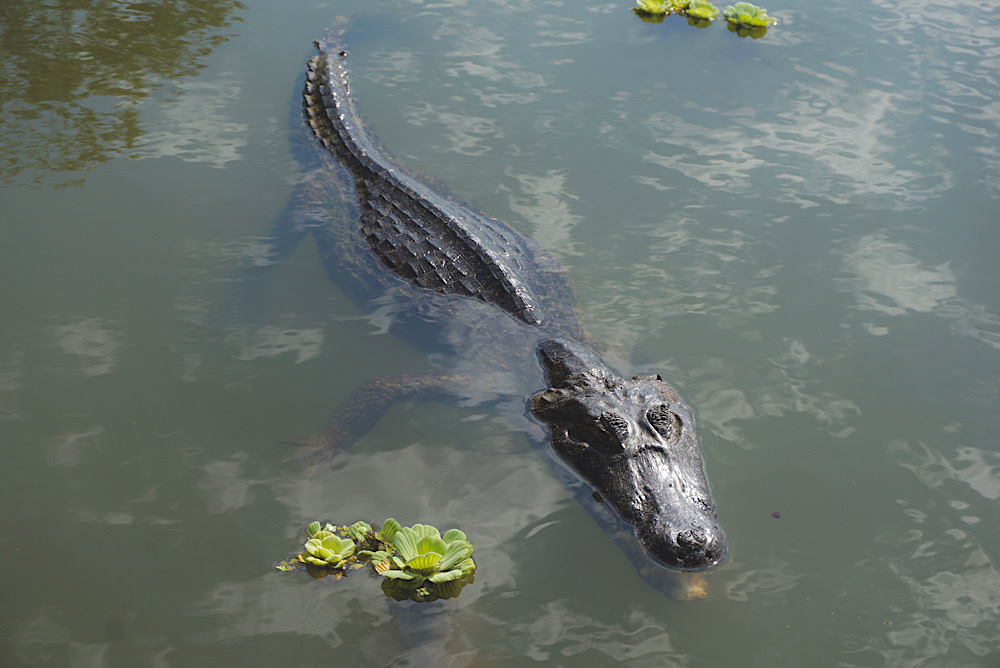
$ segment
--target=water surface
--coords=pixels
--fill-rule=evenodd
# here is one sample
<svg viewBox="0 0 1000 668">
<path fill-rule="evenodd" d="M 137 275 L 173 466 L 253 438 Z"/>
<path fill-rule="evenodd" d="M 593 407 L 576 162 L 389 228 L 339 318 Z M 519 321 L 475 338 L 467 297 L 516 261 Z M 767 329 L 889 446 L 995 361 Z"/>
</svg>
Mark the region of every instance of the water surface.
<svg viewBox="0 0 1000 668">
<path fill-rule="evenodd" d="M 189 2 L 159 12 L 145 3 L 6 2 L 0 13 L 0 278 L 0 416 L 4 557 L 0 663 L 8 665 L 123 666 L 280 665 L 472 665 L 649 666 L 993 666 L 1000 660 L 1000 445 L 997 440 L 1000 363 L 999 234 L 1000 10 L 989 4 L 857 2 L 767 5 L 782 23 L 760 40 L 740 39 L 720 24 L 701 31 L 674 17 L 656 25 L 639 22 L 625 2 Z M 395 407 L 366 438 L 309 477 L 279 441 L 321 428 L 330 410 L 366 378 L 434 368 L 329 283 L 308 240 L 277 265 L 237 313 L 230 307 L 244 267 L 269 263 L 263 239 L 300 177 L 288 133 L 312 40 L 338 16 L 355 16 L 350 38 L 354 89 L 364 114 L 391 154 L 447 185 L 448 191 L 532 235 L 569 268 L 589 331 L 623 373 L 663 373 L 698 410 L 706 460 L 732 556 L 709 576 L 706 599 L 679 603 L 648 583 L 567 490 L 510 416 L 518 407 L 411 403 Z M 333 583 L 273 572 L 311 519 L 378 520 L 388 516 L 464 529 L 477 546 L 478 580 L 457 601 L 414 609 L 383 599 L 364 576 Z"/>
</svg>

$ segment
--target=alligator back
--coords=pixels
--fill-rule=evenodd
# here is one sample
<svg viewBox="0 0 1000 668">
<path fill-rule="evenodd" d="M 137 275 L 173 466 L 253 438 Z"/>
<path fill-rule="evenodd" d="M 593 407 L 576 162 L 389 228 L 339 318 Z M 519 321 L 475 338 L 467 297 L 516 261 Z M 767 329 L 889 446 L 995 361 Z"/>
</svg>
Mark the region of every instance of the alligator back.
<svg viewBox="0 0 1000 668">
<path fill-rule="evenodd" d="M 377 259 L 397 276 L 413 284 L 439 293 L 469 296 L 497 306 L 527 325 L 546 325 L 555 320 L 560 327 L 576 330 L 575 297 L 570 282 L 554 259 L 528 237 L 469 206 L 441 196 L 415 178 L 387 156 L 363 122 L 351 95 L 340 28 L 335 26 L 316 44 L 319 52 L 309 60 L 302 105 L 308 123 L 319 140 L 353 175 L 357 192 L 362 233 Z"/>
</svg>

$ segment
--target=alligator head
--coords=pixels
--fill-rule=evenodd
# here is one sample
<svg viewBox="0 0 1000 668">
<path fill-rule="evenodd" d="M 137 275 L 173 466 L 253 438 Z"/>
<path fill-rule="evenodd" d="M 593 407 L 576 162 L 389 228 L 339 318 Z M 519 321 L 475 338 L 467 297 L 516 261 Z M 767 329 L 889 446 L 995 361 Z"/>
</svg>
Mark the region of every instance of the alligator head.
<svg viewBox="0 0 1000 668">
<path fill-rule="evenodd" d="M 551 428 L 552 443 L 559 455 L 612 507 L 621 521 L 629 525 L 648 553 L 667 567 L 684 570 L 703 570 L 717 565 L 726 555 L 725 535 L 716 521 L 717 513 L 704 469 L 693 412 L 658 375 L 624 379 L 610 371 L 598 357 L 584 347 L 563 339 L 543 341 L 538 353 L 547 372 L 551 388 L 533 395 L 530 401 L 531 412 Z"/>
</svg>

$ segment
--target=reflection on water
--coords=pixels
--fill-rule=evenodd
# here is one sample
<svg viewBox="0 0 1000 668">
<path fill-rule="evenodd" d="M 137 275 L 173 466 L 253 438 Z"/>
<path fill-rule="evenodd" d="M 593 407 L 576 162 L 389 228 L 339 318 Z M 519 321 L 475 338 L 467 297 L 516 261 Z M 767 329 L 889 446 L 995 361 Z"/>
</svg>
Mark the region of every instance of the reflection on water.
<svg viewBox="0 0 1000 668">
<path fill-rule="evenodd" d="M 879 312 L 891 316 L 898 316 L 910 311 L 921 313 L 933 313 L 951 321 L 954 329 L 960 334 L 972 337 L 994 348 L 1000 349 L 1000 317 L 992 313 L 984 306 L 969 303 L 958 295 L 956 278 L 948 261 L 934 268 L 923 266 L 913 255 L 910 248 L 904 242 L 891 240 L 886 232 L 877 232 L 863 237 L 845 259 L 848 271 L 856 276 L 854 291 L 860 308 Z M 872 332 L 882 335 L 891 331 L 887 326 Z"/>
<path fill-rule="evenodd" d="M 185 0 L 164 5 L 100 0 L 83 4 L 66 0 L 44 3 L 21 0 L 5 0 L 0 10 L 0 105 L 0 156 L 0 179 L 8 181 L 25 171 L 33 180 L 45 177 L 36 170 L 81 171 L 121 155 L 167 150 L 163 131 L 157 132 L 150 148 L 143 148 L 146 139 L 140 104 L 169 80 L 195 76 L 206 57 L 230 36 L 222 31 L 231 27 L 243 5 L 237 0 Z M 195 111 L 196 103 L 183 100 L 183 87 L 173 92 L 182 99 L 173 113 L 179 122 L 197 118 L 210 123 L 208 110 Z"/>
<path fill-rule="evenodd" d="M 232 460 L 209 462 L 203 466 L 203 475 L 197 486 L 204 497 L 207 511 L 214 514 L 233 511 L 248 505 L 254 501 L 252 490 L 255 482 L 247 479 L 241 463 L 246 459 L 246 454 L 238 454 Z"/>
<path fill-rule="evenodd" d="M 100 318 L 76 318 L 74 323 L 53 328 L 55 343 L 61 350 L 78 358 L 81 372 L 85 376 L 96 376 L 113 372 L 117 366 L 118 352 L 121 345 L 121 333 L 108 327 Z"/>
<path fill-rule="evenodd" d="M 240 351 L 239 358 L 243 360 L 251 360 L 262 357 L 272 357 L 290 352 L 295 353 L 295 363 L 303 363 L 316 356 L 321 352 L 324 335 L 322 329 L 314 328 L 290 329 L 273 326 L 264 326 L 247 334 L 248 340 L 239 342 Z"/>
<path fill-rule="evenodd" d="M 957 296 L 954 276 L 947 262 L 935 268 L 922 268 L 904 243 L 889 240 L 885 233 L 875 233 L 860 240 L 855 251 L 845 259 L 850 270 L 860 279 L 856 295 L 861 308 L 876 310 L 889 315 L 900 315 L 906 311 L 929 312 Z"/>
<path fill-rule="evenodd" d="M 106 431 L 103 427 L 95 425 L 80 432 L 69 433 L 60 435 L 46 445 L 46 459 L 49 464 L 55 466 L 77 466 L 91 454 L 97 454 L 100 450 L 99 437 Z"/>
<path fill-rule="evenodd" d="M 906 71 L 911 72 L 908 113 L 915 114 L 924 107 L 931 123 L 927 130 L 913 137 L 931 137 L 933 153 L 947 156 L 961 163 L 959 174 L 973 177 L 996 195 L 1000 192 L 1000 132 L 1000 101 L 996 94 L 996 67 L 1000 54 L 1000 4 L 984 3 L 971 7 L 958 3 L 937 3 L 932 0 L 917 0 L 904 7 L 888 0 L 876 0 L 878 24 L 887 28 L 878 33 L 878 41 L 894 46 L 893 52 L 904 60 Z"/>
<path fill-rule="evenodd" d="M 551 251 L 567 255 L 573 254 L 572 230 L 581 220 L 580 216 L 572 212 L 570 201 L 578 199 L 566 190 L 566 173 L 556 170 L 551 170 L 541 176 L 516 171 L 513 166 L 509 166 L 504 174 L 516 181 L 517 190 L 509 195 L 509 208 L 539 231 L 533 236 L 543 247 Z"/>
<path fill-rule="evenodd" d="M 638 612 L 625 616 L 618 621 L 610 624 L 598 617 L 591 616 L 569 607 L 564 601 L 556 600 L 543 605 L 536 616 L 521 623 L 511 625 L 510 641 L 521 650 L 526 657 L 538 662 L 549 662 L 584 653 L 594 653 L 620 665 L 647 665 L 651 662 L 657 665 L 686 665 L 689 657 L 673 648 L 668 627 Z"/>
<path fill-rule="evenodd" d="M 150 113 L 162 113 L 163 117 L 150 123 L 157 130 L 146 132 L 141 140 L 129 152 L 129 158 L 149 158 L 174 157 L 190 162 L 203 162 L 218 168 L 241 158 L 241 149 L 246 144 L 248 129 L 247 124 L 230 121 L 226 114 L 226 106 L 236 100 L 241 92 L 239 85 L 234 82 L 218 81 L 202 84 L 190 81 L 178 81 L 175 88 L 178 98 L 174 103 Z"/>
<path fill-rule="evenodd" d="M 890 449 L 897 457 L 901 466 L 910 470 L 928 487 L 935 488 L 950 480 L 964 483 L 988 500 L 995 501 L 1000 499 L 1000 452 L 983 450 L 979 448 L 966 446 L 957 448 L 952 460 L 921 442 L 897 442 L 890 445 Z M 971 517 L 962 519 L 971 524 L 978 523 L 979 519 Z"/>
<path fill-rule="evenodd" d="M 32 617 L 22 622 L 11 640 L 15 651 L 21 660 L 27 663 L 40 663 L 51 662 L 58 657 L 64 660 L 66 665 L 84 665 L 99 666 L 106 665 L 106 654 L 110 647 L 109 643 L 89 643 L 73 641 L 72 621 L 56 620 L 62 615 L 56 610 L 42 608 Z"/>
<path fill-rule="evenodd" d="M 808 209 L 819 199 L 841 204 L 871 201 L 880 208 L 905 209 L 938 195 L 953 185 L 951 176 L 938 160 L 928 161 L 918 172 L 910 161 L 902 168 L 896 156 L 901 138 L 905 137 L 894 114 L 902 102 L 897 95 L 876 89 L 860 90 L 839 73 L 822 73 L 800 66 L 795 83 L 780 87 L 780 112 L 763 114 L 757 108 L 685 109 L 682 114 L 664 111 L 653 114 L 644 121 L 656 135 L 656 145 L 644 155 L 648 162 L 671 171 L 661 178 L 648 177 L 651 185 L 662 188 L 679 176 L 696 180 L 706 189 L 752 193 L 763 183 L 781 184 L 779 199 Z M 798 165 L 794 172 L 783 169 L 789 162 Z M 705 126 L 712 128 L 709 136 L 704 133 Z"/>
<path fill-rule="evenodd" d="M 498 133 L 494 121 L 485 117 L 479 117 L 466 114 L 451 113 L 434 108 L 430 103 L 414 106 L 407 110 L 407 119 L 409 123 L 417 127 L 422 127 L 432 120 L 450 128 L 450 145 L 448 149 L 456 153 L 468 156 L 478 156 L 489 152 L 490 148 L 482 143 L 484 138 L 496 137 Z"/>
</svg>

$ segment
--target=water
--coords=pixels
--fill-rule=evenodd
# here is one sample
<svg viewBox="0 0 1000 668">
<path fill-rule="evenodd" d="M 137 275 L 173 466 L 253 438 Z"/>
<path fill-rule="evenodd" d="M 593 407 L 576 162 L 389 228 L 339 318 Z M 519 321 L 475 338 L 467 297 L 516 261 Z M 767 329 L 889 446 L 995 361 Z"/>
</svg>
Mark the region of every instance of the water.
<svg viewBox="0 0 1000 668">
<path fill-rule="evenodd" d="M 1000 659 L 1000 446 L 996 438 L 1000 367 L 1000 228 L 997 224 L 1000 12 L 993 4 L 850 2 L 767 5 L 782 24 L 759 40 L 740 39 L 720 25 L 699 31 L 675 17 L 651 26 L 632 16 L 627 3 L 181 2 L 150 21 L 149 5 L 6 2 L 1 10 L 0 296 L 0 401 L 3 597 L 0 607 L 0 664 L 77 666 L 326 665 L 474 665 L 651 666 L 994 666 Z M 563 262 L 575 281 L 588 330 L 626 373 L 661 372 L 695 406 L 731 558 L 709 576 L 707 599 L 679 603 L 646 583 L 496 406 L 397 405 L 363 441 L 307 478 L 279 441 L 319 428 L 332 408 L 366 378 L 431 367 L 328 283 L 308 241 L 274 269 L 250 307 L 242 339 L 227 339 L 218 325 L 240 269 L 260 258 L 261 241 L 300 175 L 288 145 L 289 110 L 311 43 L 337 15 L 357 16 L 350 36 L 355 95 L 390 153 L 446 184 L 452 193 L 530 233 Z M 480 575 L 457 602 L 414 609 L 378 597 L 376 583 L 357 576 L 336 584 L 274 573 L 310 519 L 378 520 L 386 516 L 464 528 L 476 544 Z"/>
</svg>

